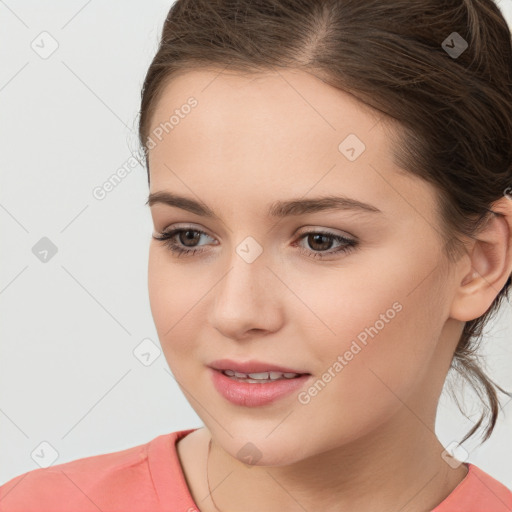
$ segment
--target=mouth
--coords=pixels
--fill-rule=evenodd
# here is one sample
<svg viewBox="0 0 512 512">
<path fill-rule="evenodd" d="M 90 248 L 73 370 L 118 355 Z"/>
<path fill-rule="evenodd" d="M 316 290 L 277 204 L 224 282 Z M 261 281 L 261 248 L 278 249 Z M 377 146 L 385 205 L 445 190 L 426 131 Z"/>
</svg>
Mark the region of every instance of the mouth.
<svg viewBox="0 0 512 512">
<path fill-rule="evenodd" d="M 210 367 L 211 381 L 216 391 L 228 401 L 237 406 L 255 407 L 268 405 L 300 391 L 312 378 L 310 373 L 293 371 L 287 372 L 272 370 L 246 373 L 231 369 L 222 369 Z"/>
<path fill-rule="evenodd" d="M 248 373 L 239 372 L 232 370 L 217 370 L 234 380 L 247 383 L 270 383 L 279 380 L 295 379 L 307 374 L 292 372 L 283 372 L 273 371 Z"/>
<path fill-rule="evenodd" d="M 254 380 L 261 382 L 283 379 L 291 379 L 306 375 L 311 375 L 310 373 L 301 369 L 287 367 L 268 362 L 254 360 L 244 361 L 238 361 L 227 359 L 213 361 L 209 366 L 211 369 L 221 372 L 225 375 L 234 379 L 239 379 L 245 381 Z"/>
</svg>

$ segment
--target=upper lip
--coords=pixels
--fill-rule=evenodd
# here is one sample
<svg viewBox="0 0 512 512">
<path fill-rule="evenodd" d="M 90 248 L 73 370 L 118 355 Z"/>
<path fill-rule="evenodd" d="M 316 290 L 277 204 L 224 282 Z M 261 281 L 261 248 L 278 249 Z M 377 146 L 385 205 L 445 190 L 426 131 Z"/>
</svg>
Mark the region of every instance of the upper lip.
<svg viewBox="0 0 512 512">
<path fill-rule="evenodd" d="M 278 372 L 303 374 L 308 373 L 295 369 L 293 369 L 271 363 L 254 360 L 244 361 L 236 361 L 228 359 L 222 359 L 211 362 L 208 366 L 216 370 L 230 370 L 237 371 L 241 373 L 254 373 L 274 371 Z"/>
</svg>

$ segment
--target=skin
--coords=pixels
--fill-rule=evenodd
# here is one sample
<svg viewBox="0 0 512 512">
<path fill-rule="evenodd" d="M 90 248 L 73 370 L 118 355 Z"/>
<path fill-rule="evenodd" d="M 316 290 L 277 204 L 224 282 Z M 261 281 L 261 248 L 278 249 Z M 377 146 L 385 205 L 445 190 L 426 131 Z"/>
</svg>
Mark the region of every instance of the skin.
<svg viewBox="0 0 512 512">
<path fill-rule="evenodd" d="M 503 216 L 492 220 L 478 241 L 468 242 L 468 252 L 455 263 L 446 261 L 435 209 L 436 193 L 431 185 L 397 168 L 391 156 L 391 130 L 374 111 L 310 74 L 292 69 L 249 76 L 204 69 L 184 72 L 168 83 L 152 117 L 150 132 L 194 95 L 199 104 L 149 151 L 150 192 L 168 191 L 202 201 L 217 213 L 219 221 L 160 203 L 150 206 L 155 236 L 178 225 L 207 232 L 194 242 L 203 254 L 177 257 L 160 241 L 151 239 L 148 271 L 151 309 L 165 357 L 179 385 L 205 426 L 178 442 L 178 453 L 192 497 L 202 512 L 216 510 L 207 492 L 206 465 L 208 440 L 213 439 L 208 475 L 216 506 L 223 511 L 398 511 L 405 512 L 431 510 L 448 496 L 467 474 L 466 464 L 447 464 L 434 428 L 438 401 L 464 322 L 484 314 L 512 272 L 512 201 L 504 198 L 495 204 Z M 231 404 L 214 389 L 207 365 L 218 358 L 269 361 L 311 373 L 315 381 L 327 371 L 366 327 L 373 326 L 397 301 L 402 308 L 309 403 L 299 403 L 296 392 L 271 404 L 252 408 Z M 334 210 L 278 219 L 266 217 L 267 207 L 274 201 L 330 195 L 344 195 L 376 206 L 382 213 Z M 321 230 L 359 240 L 359 245 L 347 253 L 329 254 L 342 244 L 329 237 L 324 244 L 301 234 Z M 349 161 L 337 148 L 349 133 L 363 141 L 367 149 L 354 161 Z M 264 251 L 250 264 L 237 254 L 236 247 L 250 235 Z M 262 454 L 252 467 L 237 459 L 237 451 L 250 441 Z M 174 238 L 182 247 L 187 241 L 184 236 Z M 327 254 L 323 260 L 310 256 L 315 253 Z"/>
</svg>

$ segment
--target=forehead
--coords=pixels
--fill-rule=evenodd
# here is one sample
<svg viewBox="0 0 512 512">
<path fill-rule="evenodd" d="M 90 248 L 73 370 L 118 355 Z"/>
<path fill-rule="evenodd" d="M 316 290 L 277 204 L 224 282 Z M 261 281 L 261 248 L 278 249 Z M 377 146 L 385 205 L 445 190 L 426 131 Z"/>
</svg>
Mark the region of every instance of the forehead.
<svg viewBox="0 0 512 512">
<path fill-rule="evenodd" d="M 377 204 L 392 201 L 403 203 L 403 195 L 414 195 L 417 201 L 425 200 L 429 208 L 434 194 L 425 189 L 428 185 L 398 168 L 393 162 L 391 140 L 392 130 L 381 118 L 382 114 L 362 103 L 349 93 L 335 88 L 306 72 L 289 69 L 255 74 L 244 74 L 214 69 L 188 70 L 172 78 L 161 94 L 150 125 L 150 135 L 160 128 L 161 138 L 149 152 L 151 192 L 167 189 L 184 191 L 188 188 L 203 193 L 206 181 L 213 186 L 213 192 L 237 191 L 242 197 L 246 191 L 254 198 L 261 190 L 262 198 L 272 192 L 277 197 L 303 196 L 308 193 L 342 192 Z M 191 97 L 196 102 L 193 108 L 186 107 Z M 355 158 L 347 158 L 352 147 L 355 152 Z M 172 126 L 169 120 L 174 115 Z"/>
<path fill-rule="evenodd" d="M 290 69 L 252 73 L 242 73 L 213 68 L 182 71 L 170 79 L 160 95 L 150 126 L 151 130 L 168 120 L 171 114 L 185 104 L 188 98 L 194 97 L 198 104 L 193 110 L 194 122 L 205 128 L 221 129 L 230 126 L 254 126 L 257 122 L 274 136 L 290 133 L 294 135 L 324 133 L 341 137 L 344 130 L 358 130 L 360 135 L 372 131 L 372 138 L 378 138 L 379 130 L 372 130 L 382 119 L 382 114 L 361 102 L 348 92 L 332 87 L 311 74 L 300 70 Z"/>
</svg>

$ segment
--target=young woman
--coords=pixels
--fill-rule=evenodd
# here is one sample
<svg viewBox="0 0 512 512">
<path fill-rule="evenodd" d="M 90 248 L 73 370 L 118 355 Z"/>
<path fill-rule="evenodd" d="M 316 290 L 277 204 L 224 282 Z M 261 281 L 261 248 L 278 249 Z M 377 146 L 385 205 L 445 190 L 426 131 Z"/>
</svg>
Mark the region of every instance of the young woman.
<svg viewBox="0 0 512 512">
<path fill-rule="evenodd" d="M 484 441 L 491 435 L 498 415 L 497 386 L 484 372 L 475 353 L 482 329 L 512 285 L 512 35 L 500 11 L 491 0 L 356 0 L 177 0 L 165 21 L 160 47 L 148 71 L 142 93 L 140 136 L 148 169 L 149 199 L 154 231 L 150 249 L 149 288 L 152 313 L 166 359 L 183 392 L 205 424 L 202 428 L 173 432 L 127 450 L 85 458 L 22 474 L 0 487 L 0 510 L 229 512 L 326 511 L 391 512 L 512 511 L 512 491 L 478 467 L 454 458 L 436 438 L 435 424 L 438 401 L 449 370 L 457 370 L 486 399 L 489 416 Z M 483 426 L 485 412 L 464 441 Z"/>
</svg>

